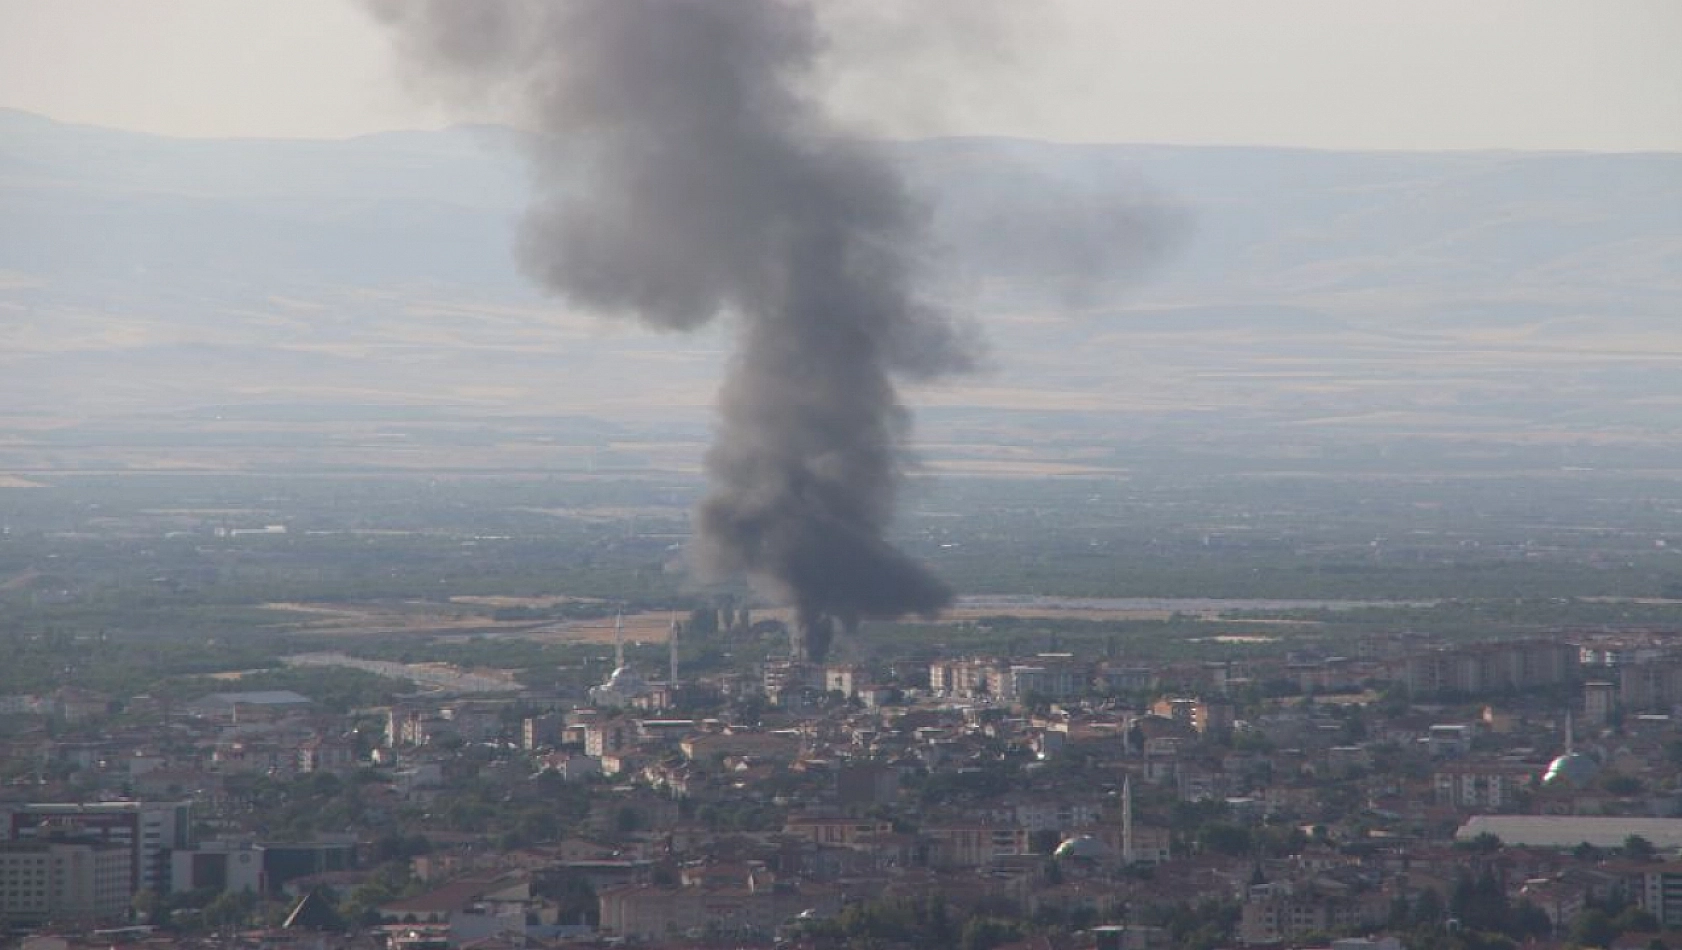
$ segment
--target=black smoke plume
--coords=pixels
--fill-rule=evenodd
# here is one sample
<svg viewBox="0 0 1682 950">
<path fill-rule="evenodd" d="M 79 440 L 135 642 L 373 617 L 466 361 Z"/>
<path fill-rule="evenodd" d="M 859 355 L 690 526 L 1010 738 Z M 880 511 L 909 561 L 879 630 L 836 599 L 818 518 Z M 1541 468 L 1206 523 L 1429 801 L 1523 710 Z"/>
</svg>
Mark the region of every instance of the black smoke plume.
<svg viewBox="0 0 1682 950">
<path fill-rule="evenodd" d="M 719 398 L 720 421 L 706 464 L 711 489 L 698 509 L 694 563 L 709 578 L 744 572 L 769 594 L 796 605 L 812 659 L 821 659 L 833 621 L 849 630 L 861 619 L 936 612 L 951 600 L 949 587 L 884 540 L 907 465 L 908 415 L 895 385 L 968 369 L 972 354 L 950 317 L 917 299 L 924 218 L 892 169 L 867 147 L 846 141 L 810 89 L 824 43 L 810 0 L 374 0 L 374 11 L 392 26 L 406 60 L 428 78 L 516 108 L 537 134 L 533 166 L 537 197 L 523 224 L 519 250 L 522 266 L 551 291 L 596 310 L 629 313 L 659 328 L 690 330 L 725 312 L 739 319 L 739 341 Z"/>
</svg>

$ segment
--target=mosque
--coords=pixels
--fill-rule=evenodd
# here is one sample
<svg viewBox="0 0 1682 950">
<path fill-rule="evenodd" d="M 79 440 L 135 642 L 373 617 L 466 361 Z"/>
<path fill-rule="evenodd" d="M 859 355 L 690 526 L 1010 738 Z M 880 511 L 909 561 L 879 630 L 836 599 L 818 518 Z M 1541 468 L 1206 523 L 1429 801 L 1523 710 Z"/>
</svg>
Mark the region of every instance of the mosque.
<svg viewBox="0 0 1682 950">
<path fill-rule="evenodd" d="M 663 709 L 671 706 L 678 681 L 678 652 L 682 624 L 673 618 L 668 635 L 669 663 L 669 680 L 664 683 L 649 683 L 630 666 L 625 657 L 622 613 L 615 619 L 615 661 L 613 671 L 602 684 L 590 688 L 588 695 L 591 705 L 602 708 L 624 708 Z"/>
<path fill-rule="evenodd" d="M 1541 780 L 1545 787 L 1579 790 L 1586 788 L 1598 775 L 1601 769 L 1600 763 L 1592 756 L 1575 748 L 1573 717 L 1568 709 L 1566 716 L 1565 750 L 1551 761 Z"/>
</svg>

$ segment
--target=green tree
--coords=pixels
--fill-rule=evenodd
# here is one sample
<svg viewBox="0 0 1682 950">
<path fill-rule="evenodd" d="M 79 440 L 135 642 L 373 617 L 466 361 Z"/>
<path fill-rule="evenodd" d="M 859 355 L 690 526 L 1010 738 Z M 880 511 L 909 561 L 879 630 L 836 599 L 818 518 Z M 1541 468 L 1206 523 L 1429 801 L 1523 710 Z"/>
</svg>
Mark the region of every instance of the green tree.
<svg viewBox="0 0 1682 950">
<path fill-rule="evenodd" d="M 1234 856 L 1251 853 L 1253 843 L 1252 835 L 1248 829 L 1238 825 L 1224 822 L 1213 822 L 1202 827 L 1197 834 L 1198 845 L 1201 850 Z"/>
<path fill-rule="evenodd" d="M 1418 897 L 1414 900 L 1412 910 L 1412 920 L 1418 926 L 1432 928 L 1440 926 L 1444 919 L 1444 907 L 1441 895 L 1435 889 L 1426 889 L 1421 891 Z"/>
<path fill-rule="evenodd" d="M 1030 833 L 1029 837 L 1030 851 L 1035 854 L 1044 855 L 1051 855 L 1060 843 L 1060 835 L 1056 829 L 1039 829 Z"/>
<path fill-rule="evenodd" d="M 1554 930 L 1552 921 L 1544 910 L 1528 900 L 1523 900 L 1513 907 L 1506 933 L 1515 939 L 1536 938 L 1546 937 Z"/>
<path fill-rule="evenodd" d="M 1638 777 L 1616 773 L 1611 773 L 1604 777 L 1601 783 L 1607 792 L 1616 795 L 1637 795 L 1644 789 L 1644 784 Z"/>
<path fill-rule="evenodd" d="M 1457 881 L 1450 903 L 1450 914 L 1460 921 L 1463 929 L 1482 932 L 1504 932 L 1508 923 L 1508 902 L 1505 890 L 1486 866 L 1477 876 L 1462 875 Z"/>
<path fill-rule="evenodd" d="M 1651 861 L 1657 856 L 1657 850 L 1653 844 L 1642 836 L 1632 834 L 1627 837 L 1623 843 L 1621 850 L 1624 856 L 1632 860 L 1641 861 Z"/>
<path fill-rule="evenodd" d="M 960 937 L 960 932 L 952 918 L 944 896 L 938 894 L 929 902 L 928 925 L 928 945 L 937 948 L 952 948 Z"/>
<path fill-rule="evenodd" d="M 1467 841 L 1456 844 L 1481 854 L 1493 854 L 1501 850 L 1504 844 L 1500 837 L 1490 832 L 1484 832 Z"/>
<path fill-rule="evenodd" d="M 257 895 L 248 889 L 237 891 L 225 891 L 204 908 L 203 919 L 209 925 L 216 928 L 241 926 L 247 923 L 259 902 Z"/>
<path fill-rule="evenodd" d="M 131 908 L 138 923 L 156 925 L 161 924 L 168 914 L 168 901 L 154 889 L 144 888 L 135 893 L 131 901 Z"/>
<path fill-rule="evenodd" d="M 1020 939 L 1023 934 L 1021 925 L 1016 922 L 987 917 L 972 917 L 966 923 L 961 932 L 959 943 L 960 950 L 990 950 L 994 947 Z"/>
<path fill-rule="evenodd" d="M 1660 923 L 1655 915 L 1649 911 L 1632 904 L 1622 909 L 1612 920 L 1612 927 L 1620 933 L 1637 932 L 1655 932 L 1661 929 Z"/>
<path fill-rule="evenodd" d="M 1599 948 L 1607 946 L 1617 935 L 1617 930 L 1606 911 L 1592 907 L 1579 913 L 1572 922 L 1567 935 L 1568 942 L 1579 947 Z"/>
<path fill-rule="evenodd" d="M 354 925 L 368 926 L 379 923 L 378 907 L 397 898 L 399 890 L 393 883 L 393 875 L 388 873 L 369 878 L 350 892 L 338 907 L 340 918 Z"/>
</svg>

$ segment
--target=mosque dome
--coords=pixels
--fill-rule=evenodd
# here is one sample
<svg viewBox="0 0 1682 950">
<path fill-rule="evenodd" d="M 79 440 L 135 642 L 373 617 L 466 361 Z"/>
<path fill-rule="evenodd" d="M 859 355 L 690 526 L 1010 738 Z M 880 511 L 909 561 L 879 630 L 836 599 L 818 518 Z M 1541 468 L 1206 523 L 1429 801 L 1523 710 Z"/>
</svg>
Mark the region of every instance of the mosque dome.
<svg viewBox="0 0 1682 950">
<path fill-rule="evenodd" d="M 1543 784 L 1552 787 L 1562 787 L 1581 788 L 1593 781 L 1600 771 L 1600 765 L 1595 759 L 1586 753 L 1575 751 L 1568 751 L 1552 760 L 1543 777 Z"/>
<path fill-rule="evenodd" d="M 650 690 L 645 681 L 632 669 L 627 665 L 621 665 L 612 671 L 604 683 L 590 689 L 589 694 L 592 702 L 601 705 L 618 707 L 628 705 L 632 700 L 648 695 Z"/>
<path fill-rule="evenodd" d="M 628 666 L 620 666 L 613 671 L 604 686 L 624 695 L 638 695 L 646 691 L 646 685 L 640 676 Z"/>
<path fill-rule="evenodd" d="M 1101 841 L 1090 835 L 1082 835 L 1065 840 L 1054 850 L 1054 856 L 1060 859 L 1075 858 L 1102 862 L 1110 856 L 1108 847 Z"/>
</svg>

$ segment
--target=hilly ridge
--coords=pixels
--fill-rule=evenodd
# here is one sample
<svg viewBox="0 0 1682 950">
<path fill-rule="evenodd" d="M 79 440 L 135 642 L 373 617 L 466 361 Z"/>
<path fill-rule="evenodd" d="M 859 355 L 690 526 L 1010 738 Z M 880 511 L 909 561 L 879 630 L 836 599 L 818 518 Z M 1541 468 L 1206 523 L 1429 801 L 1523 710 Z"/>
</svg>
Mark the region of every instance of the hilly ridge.
<svg viewBox="0 0 1682 950">
<path fill-rule="evenodd" d="M 1038 463 L 1120 467 L 1152 441 L 1264 456 L 1310 456 L 1351 444 L 1425 440 L 1441 445 L 1662 445 L 1682 423 L 1676 302 L 1682 287 L 1682 156 L 1665 154 L 1341 153 L 1275 149 L 1076 145 L 968 138 L 882 144 L 928 206 L 938 252 L 935 295 L 975 320 L 992 343 L 988 373 L 913 395 L 935 457 L 962 460 L 1014 444 Z M 318 427 L 366 405 L 425 407 L 433 423 L 398 432 L 414 448 L 487 426 L 497 433 L 470 461 L 487 467 L 553 464 L 574 436 L 532 419 L 593 419 L 577 440 L 661 441 L 649 464 L 693 465 L 728 328 L 677 339 L 576 312 L 537 293 L 513 268 L 511 246 L 525 187 L 514 132 L 484 128 L 383 134 L 333 142 L 168 140 L 0 111 L 0 365 L 8 408 L 0 419 L 0 470 L 38 471 L 60 465 L 199 464 L 204 406 L 311 406 Z M 372 464 L 400 464 L 391 431 L 345 421 L 323 454 L 363 445 Z M 272 431 L 278 459 L 305 423 L 242 420 L 245 431 Z M 148 453 L 112 448 L 113 432 L 147 432 Z"/>
</svg>

